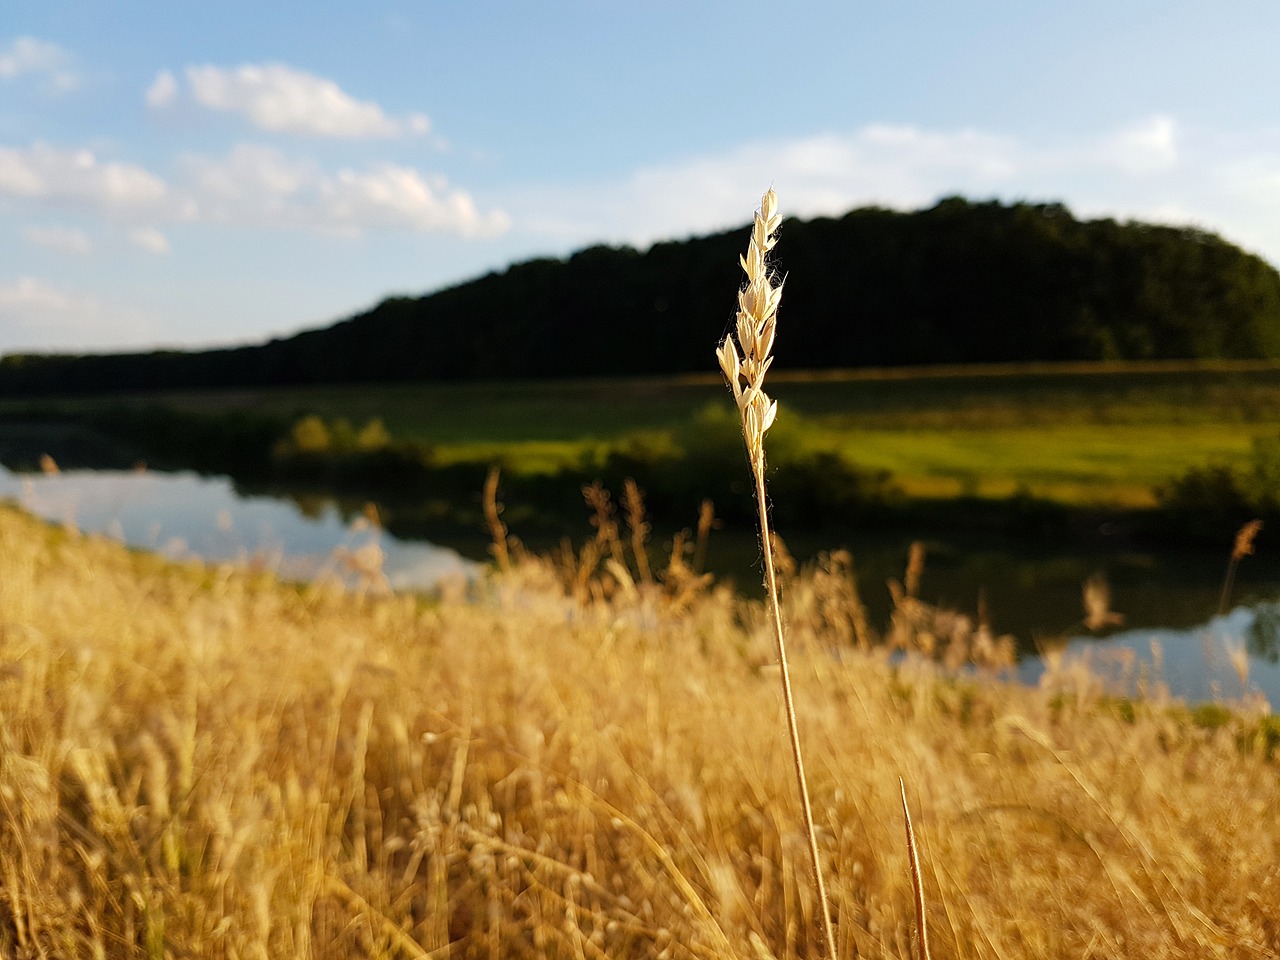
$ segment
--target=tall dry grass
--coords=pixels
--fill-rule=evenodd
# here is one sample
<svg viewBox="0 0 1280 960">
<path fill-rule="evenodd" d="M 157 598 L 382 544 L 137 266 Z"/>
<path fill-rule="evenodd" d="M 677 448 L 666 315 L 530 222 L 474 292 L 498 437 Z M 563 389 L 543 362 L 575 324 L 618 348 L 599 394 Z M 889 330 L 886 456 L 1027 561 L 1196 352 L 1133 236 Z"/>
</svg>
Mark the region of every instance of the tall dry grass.
<svg viewBox="0 0 1280 960">
<path fill-rule="evenodd" d="M 682 595 L 663 581 L 576 592 L 561 563 L 513 557 L 509 572 L 435 602 L 292 588 L 243 571 L 173 566 L 101 541 L 71 537 L 0 509 L 0 955 L 19 957 L 815 957 L 817 904 L 806 868 L 789 751 L 775 734 L 782 722 L 768 612 L 719 588 Z M 1280 771 L 1255 718 L 1236 717 L 1203 730 L 1184 712 L 1151 706 L 1116 712 L 1084 690 L 1048 694 L 981 680 L 953 681 L 923 660 L 898 665 L 829 638 L 854 635 L 851 584 L 828 571 L 801 575 L 785 594 L 797 712 L 810 754 L 809 774 L 840 955 L 908 958 L 914 913 L 896 775 L 904 769 L 919 836 L 935 957 L 1274 957 L 1280 954 Z M 622 576 L 619 562 L 591 579 Z"/>
</svg>

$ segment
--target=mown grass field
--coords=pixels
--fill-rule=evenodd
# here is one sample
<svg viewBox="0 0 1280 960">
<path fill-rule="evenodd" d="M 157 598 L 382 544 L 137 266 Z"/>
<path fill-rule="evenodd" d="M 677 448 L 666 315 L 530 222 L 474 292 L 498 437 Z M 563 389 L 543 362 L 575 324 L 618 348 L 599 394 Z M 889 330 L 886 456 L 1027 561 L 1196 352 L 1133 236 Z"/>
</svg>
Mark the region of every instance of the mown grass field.
<svg viewBox="0 0 1280 960">
<path fill-rule="evenodd" d="M 801 446 L 842 451 L 853 464 L 889 470 L 907 494 L 939 498 L 968 494 L 1003 498 L 1019 491 L 1064 503 L 1142 506 L 1152 503 L 1152 486 L 1206 462 L 1240 463 L 1247 457 L 1254 437 L 1280 434 L 1280 365 L 1256 362 L 1231 363 L 1073 364 L 801 374 L 772 371 L 773 392 L 784 407 L 775 434 Z M 617 447 L 642 434 L 652 443 L 674 435 L 710 404 L 730 405 L 718 373 L 695 377 L 542 382 L 354 386 L 166 395 L 163 401 L 199 411 L 249 408 L 293 418 L 312 413 L 359 423 L 380 417 L 394 437 L 432 443 L 441 461 L 500 459 L 514 471 L 550 472 Z"/>
</svg>

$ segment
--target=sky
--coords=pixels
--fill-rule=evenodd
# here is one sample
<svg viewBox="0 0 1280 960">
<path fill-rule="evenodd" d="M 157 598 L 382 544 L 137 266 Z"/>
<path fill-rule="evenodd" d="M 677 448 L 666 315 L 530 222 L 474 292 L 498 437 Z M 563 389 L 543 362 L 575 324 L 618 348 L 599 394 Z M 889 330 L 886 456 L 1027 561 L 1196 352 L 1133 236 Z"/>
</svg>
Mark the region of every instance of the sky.
<svg viewBox="0 0 1280 960">
<path fill-rule="evenodd" d="M 90 351 L 253 342 L 335 322 L 392 295 L 426 293 L 535 256 L 561 256 L 592 243 L 647 245 L 747 223 L 765 188 L 774 187 L 784 216 L 838 215 L 867 204 L 917 210 L 943 197 L 1064 202 L 1078 216 L 1196 225 L 1280 264 L 1280 74 L 1274 52 L 1280 8 L 1273 0 L 849 0 L 826 2 L 377 0 L 362 3 L 170 0 L 3 0 L 0 10 L 0 352 Z M 785 269 L 785 229 L 776 256 Z"/>
</svg>

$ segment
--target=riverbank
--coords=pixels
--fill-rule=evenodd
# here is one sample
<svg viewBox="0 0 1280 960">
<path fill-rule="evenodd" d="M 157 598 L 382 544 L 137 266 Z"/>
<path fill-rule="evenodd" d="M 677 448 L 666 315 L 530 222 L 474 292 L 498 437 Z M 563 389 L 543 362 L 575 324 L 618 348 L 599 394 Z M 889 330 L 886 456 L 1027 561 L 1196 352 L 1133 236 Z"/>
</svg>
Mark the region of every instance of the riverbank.
<svg viewBox="0 0 1280 960">
<path fill-rule="evenodd" d="M 463 956 L 809 956 L 817 947 L 769 644 L 758 605 L 678 576 L 651 587 L 639 570 L 580 580 L 566 564 L 517 558 L 509 572 L 428 601 L 286 586 L 261 573 L 173 564 L 99 540 L 73 537 L 0 509 L 0 708 L 4 735 L 0 939 L 8 953 L 207 954 L 332 957 L 375 954 Z M 827 575 L 788 590 L 797 700 L 843 954 L 902 955 L 914 921 L 896 781 L 904 776 L 919 839 L 936 953 L 967 956 L 1274 957 L 1280 944 L 1270 905 L 1280 899 L 1280 845 L 1270 816 L 1280 802 L 1279 731 L 1267 716 L 1102 699 L 1068 673 L 1035 691 L 982 679 L 951 681 L 920 660 L 894 666 L 874 651 L 859 652 L 853 600 L 844 579 Z"/>
<path fill-rule="evenodd" d="M 1280 365 L 1258 361 L 1169 362 L 1019 364 L 850 371 L 770 371 L 782 411 L 772 435 L 778 464 L 825 455 L 865 480 L 884 475 L 906 500 L 1022 501 L 1060 506 L 1120 511 L 1155 505 L 1155 488 L 1192 469 L 1215 463 L 1234 468 L 1248 464 L 1254 440 L 1280 435 Z M 0 401 L 0 422 L 71 419 L 113 432 L 120 441 L 152 448 L 150 459 L 167 457 L 182 466 L 228 473 L 264 472 L 274 445 L 291 438 L 295 472 L 358 480 L 361 472 L 404 484 L 420 466 L 447 475 L 448 468 L 501 463 L 509 479 L 598 471 L 610 460 L 660 466 L 663 473 L 686 472 L 704 483 L 697 495 L 728 499 L 705 475 L 707 464 L 695 462 L 703 450 L 733 452 L 735 477 L 741 468 L 724 423 L 730 403 L 719 373 L 697 376 L 463 383 L 398 383 L 155 393 Z M 381 461 L 357 464 L 346 453 L 381 451 Z M 865 500 L 884 484 L 855 491 Z M 301 436 L 290 433 L 314 416 Z"/>
</svg>

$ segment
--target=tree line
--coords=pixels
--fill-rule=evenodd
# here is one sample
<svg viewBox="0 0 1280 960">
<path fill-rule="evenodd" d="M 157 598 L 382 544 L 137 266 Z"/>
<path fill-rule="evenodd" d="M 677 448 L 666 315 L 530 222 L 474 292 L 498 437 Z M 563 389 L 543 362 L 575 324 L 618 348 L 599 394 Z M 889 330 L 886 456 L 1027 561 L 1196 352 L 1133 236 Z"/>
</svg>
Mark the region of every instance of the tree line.
<svg viewBox="0 0 1280 960">
<path fill-rule="evenodd" d="M 785 222 L 775 267 L 787 277 L 776 356 L 778 367 L 796 369 L 1010 361 L 1280 358 L 1280 274 L 1264 260 L 1205 230 L 1102 219 L 1078 221 L 1063 204 L 978 202 L 952 197 L 916 213 L 864 207 L 841 217 Z M 429 380 L 572 377 L 712 371 L 711 350 L 732 321 L 745 228 L 656 245 L 643 252 L 630 247 L 593 246 L 563 259 L 534 259 L 422 297 L 395 297 L 329 327 L 249 346 L 208 350 L 99 355 L 10 355 L 0 359 L 0 395 L 40 395 L 183 388 Z"/>
</svg>

